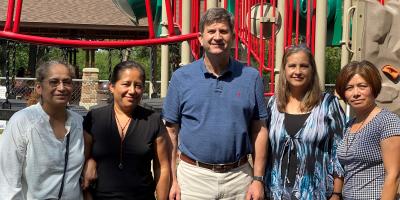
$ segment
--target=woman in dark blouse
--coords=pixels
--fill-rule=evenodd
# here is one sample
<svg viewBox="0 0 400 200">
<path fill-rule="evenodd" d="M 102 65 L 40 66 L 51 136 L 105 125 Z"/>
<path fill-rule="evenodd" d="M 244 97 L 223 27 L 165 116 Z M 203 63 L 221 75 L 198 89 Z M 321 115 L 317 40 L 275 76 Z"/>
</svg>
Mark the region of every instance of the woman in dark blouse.
<svg viewBox="0 0 400 200">
<path fill-rule="evenodd" d="M 154 193 L 155 189 L 157 193 L 157 199 L 167 199 L 169 187 L 169 161 L 167 152 L 166 135 L 166 130 L 159 114 L 138 105 L 141 99 L 144 90 L 145 78 L 144 70 L 138 63 L 130 61 L 125 61 L 115 66 L 110 82 L 110 90 L 113 95 L 113 103 L 109 105 L 91 110 L 84 119 L 84 126 L 86 146 L 85 151 L 87 158 L 85 169 L 83 187 L 86 188 L 91 180 L 97 175 L 96 186 L 92 192 L 94 199 L 98 200 L 105 199 L 119 199 L 134 200 L 139 199 L 148 200 L 155 199 Z M 151 162 L 153 159 L 153 164 L 154 180 L 151 171 Z"/>
</svg>

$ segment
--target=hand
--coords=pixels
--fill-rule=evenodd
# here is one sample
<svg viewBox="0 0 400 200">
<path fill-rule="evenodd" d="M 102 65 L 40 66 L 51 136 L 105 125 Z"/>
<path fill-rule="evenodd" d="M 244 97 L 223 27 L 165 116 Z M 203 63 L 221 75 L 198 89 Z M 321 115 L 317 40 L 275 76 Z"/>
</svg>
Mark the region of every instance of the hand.
<svg viewBox="0 0 400 200">
<path fill-rule="evenodd" d="M 96 161 L 91 158 L 85 162 L 85 165 L 83 171 L 83 180 L 81 184 L 82 189 L 85 190 L 88 188 L 90 183 L 97 179 L 97 165 Z"/>
<path fill-rule="evenodd" d="M 181 200 L 181 196 L 180 187 L 177 181 L 173 181 L 170 191 L 169 196 L 169 200 Z"/>
<path fill-rule="evenodd" d="M 264 186 L 262 182 L 258 181 L 253 181 L 250 185 L 247 192 L 246 196 L 246 200 L 264 200 Z"/>
<path fill-rule="evenodd" d="M 90 192 L 91 191 L 85 190 L 87 191 L 83 191 L 83 194 L 84 200 L 93 200 L 93 198 Z"/>
</svg>

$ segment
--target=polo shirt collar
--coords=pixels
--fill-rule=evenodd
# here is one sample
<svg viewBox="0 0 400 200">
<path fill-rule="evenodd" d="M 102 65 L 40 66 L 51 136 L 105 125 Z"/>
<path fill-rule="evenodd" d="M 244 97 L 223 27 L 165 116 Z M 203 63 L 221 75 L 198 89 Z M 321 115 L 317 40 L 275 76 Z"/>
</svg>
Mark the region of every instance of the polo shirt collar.
<svg viewBox="0 0 400 200">
<path fill-rule="evenodd" d="M 227 71 L 224 72 L 220 77 L 230 74 L 232 74 L 234 71 L 234 61 L 230 56 L 229 59 Z M 210 75 L 213 76 L 215 76 L 211 73 L 207 71 L 204 60 L 204 57 L 202 57 L 200 61 L 201 61 L 201 70 L 205 77 L 210 77 Z"/>
</svg>

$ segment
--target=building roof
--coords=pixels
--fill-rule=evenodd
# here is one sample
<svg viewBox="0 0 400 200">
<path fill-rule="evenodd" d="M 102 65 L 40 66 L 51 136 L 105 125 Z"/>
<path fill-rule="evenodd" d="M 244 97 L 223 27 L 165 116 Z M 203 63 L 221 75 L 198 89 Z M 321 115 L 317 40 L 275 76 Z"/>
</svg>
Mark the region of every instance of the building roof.
<svg viewBox="0 0 400 200">
<path fill-rule="evenodd" d="M 138 25 L 135 25 L 128 16 L 121 12 L 114 4 L 112 0 L 24 0 L 22 10 L 20 30 L 21 33 L 46 36 L 54 36 L 83 38 L 110 39 L 114 38 L 119 39 L 130 37 L 129 39 L 136 39 L 133 32 L 140 32 L 140 39 L 147 31 L 147 18 L 140 19 Z M 0 0 L 0 26 L 3 26 L 6 16 L 8 0 Z"/>
</svg>

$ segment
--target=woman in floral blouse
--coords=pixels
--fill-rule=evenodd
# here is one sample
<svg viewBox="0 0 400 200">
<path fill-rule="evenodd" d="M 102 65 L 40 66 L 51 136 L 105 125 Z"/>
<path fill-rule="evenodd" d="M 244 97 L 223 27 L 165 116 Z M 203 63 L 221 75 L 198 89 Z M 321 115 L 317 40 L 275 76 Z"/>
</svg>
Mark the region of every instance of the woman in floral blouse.
<svg viewBox="0 0 400 200">
<path fill-rule="evenodd" d="M 330 94 L 321 92 L 314 59 L 309 49 L 304 46 L 290 46 L 285 52 L 279 77 L 278 90 L 275 96 L 270 99 L 267 108 L 268 114 L 267 125 L 269 132 L 270 147 L 266 173 L 266 194 L 268 199 L 297 199 L 308 200 L 331 199 L 340 199 L 343 180 L 343 172 L 336 155 L 336 147 L 342 136 L 345 123 L 344 114 L 336 97 Z"/>
</svg>

